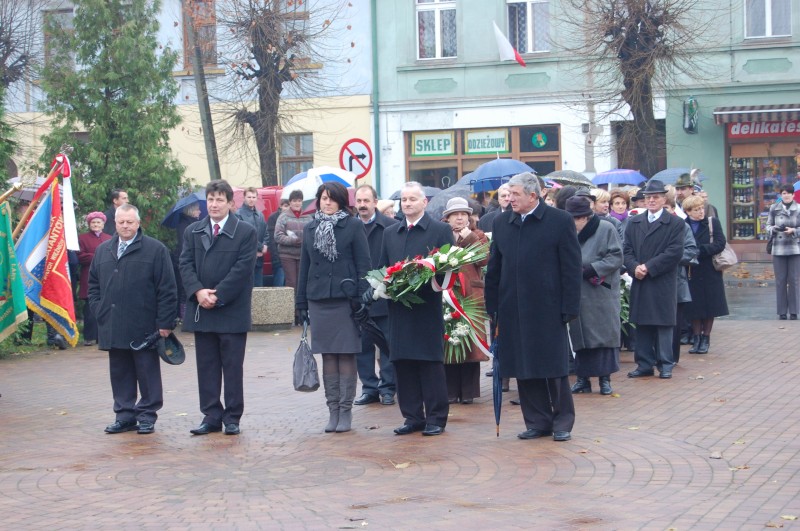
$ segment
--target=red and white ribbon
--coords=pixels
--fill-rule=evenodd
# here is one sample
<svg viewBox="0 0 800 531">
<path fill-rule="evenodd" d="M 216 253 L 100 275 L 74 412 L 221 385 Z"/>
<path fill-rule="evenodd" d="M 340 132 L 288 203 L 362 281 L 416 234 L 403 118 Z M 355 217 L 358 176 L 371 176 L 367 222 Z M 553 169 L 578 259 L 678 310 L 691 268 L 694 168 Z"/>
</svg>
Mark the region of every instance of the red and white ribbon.
<svg viewBox="0 0 800 531">
<path fill-rule="evenodd" d="M 474 344 L 477 345 L 479 350 L 490 357 L 492 356 L 489 346 L 484 339 L 479 336 L 475 331 L 478 325 L 467 315 L 452 289 L 452 286 L 443 291 L 443 300 L 452 308 L 460 314 L 470 325 L 470 336 Z M 484 328 L 488 338 L 489 327 L 490 327 L 488 319 L 484 321 Z"/>
</svg>

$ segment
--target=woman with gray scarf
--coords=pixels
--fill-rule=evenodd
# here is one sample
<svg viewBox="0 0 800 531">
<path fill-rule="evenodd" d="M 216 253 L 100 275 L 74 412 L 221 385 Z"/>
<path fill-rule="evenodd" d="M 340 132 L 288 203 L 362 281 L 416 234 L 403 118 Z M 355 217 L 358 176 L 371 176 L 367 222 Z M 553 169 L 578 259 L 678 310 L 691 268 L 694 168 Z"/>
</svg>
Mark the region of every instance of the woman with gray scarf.
<svg viewBox="0 0 800 531">
<path fill-rule="evenodd" d="M 322 354 L 323 366 L 323 383 L 330 416 L 324 432 L 346 432 L 351 430 L 352 407 L 357 385 L 356 353 L 361 352 L 361 337 L 351 314 L 360 307 L 360 300 L 368 285 L 364 278 L 370 267 L 369 248 L 363 224 L 351 214 L 348 204 L 349 200 L 346 188 L 338 183 L 329 182 L 321 185 L 316 194 L 317 210 L 312 221 L 304 228 L 296 301 L 299 322 L 309 322 L 311 326 L 311 347 L 313 352 Z"/>
</svg>

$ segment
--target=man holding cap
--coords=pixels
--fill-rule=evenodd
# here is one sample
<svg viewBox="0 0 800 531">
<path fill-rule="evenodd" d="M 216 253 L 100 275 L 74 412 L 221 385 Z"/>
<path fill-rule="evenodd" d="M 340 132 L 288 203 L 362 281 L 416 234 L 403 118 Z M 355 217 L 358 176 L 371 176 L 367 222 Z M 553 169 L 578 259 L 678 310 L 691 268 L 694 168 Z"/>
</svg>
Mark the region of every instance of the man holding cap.
<svg viewBox="0 0 800 531">
<path fill-rule="evenodd" d="M 635 360 L 638 368 L 628 373 L 628 377 L 635 378 L 654 375 L 653 367 L 658 366 L 661 379 L 671 378 L 673 365 L 672 344 L 673 328 L 676 324 L 677 290 L 676 291 L 678 268 L 683 254 L 684 234 L 684 222 L 664 209 L 667 191 L 662 181 L 652 179 L 640 192 L 644 195 L 647 211 L 629 218 L 625 233 L 623 249 L 624 253 L 624 266 L 633 278 L 630 299 L 630 319 L 636 326 Z"/>
</svg>

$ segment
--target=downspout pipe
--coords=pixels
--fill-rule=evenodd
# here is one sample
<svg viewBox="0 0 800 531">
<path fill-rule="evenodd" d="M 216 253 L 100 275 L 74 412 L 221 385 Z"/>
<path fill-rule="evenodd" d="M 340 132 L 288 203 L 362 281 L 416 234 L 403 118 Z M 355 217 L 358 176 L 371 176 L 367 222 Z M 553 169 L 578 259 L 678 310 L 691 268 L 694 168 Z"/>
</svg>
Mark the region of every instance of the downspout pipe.
<svg viewBox="0 0 800 531">
<path fill-rule="evenodd" d="M 372 76 L 372 101 L 373 123 L 373 147 L 374 185 L 379 198 L 381 195 L 381 151 L 379 109 L 379 86 L 378 63 L 378 49 L 377 0 L 371 0 L 370 5 L 371 20 Z"/>
</svg>

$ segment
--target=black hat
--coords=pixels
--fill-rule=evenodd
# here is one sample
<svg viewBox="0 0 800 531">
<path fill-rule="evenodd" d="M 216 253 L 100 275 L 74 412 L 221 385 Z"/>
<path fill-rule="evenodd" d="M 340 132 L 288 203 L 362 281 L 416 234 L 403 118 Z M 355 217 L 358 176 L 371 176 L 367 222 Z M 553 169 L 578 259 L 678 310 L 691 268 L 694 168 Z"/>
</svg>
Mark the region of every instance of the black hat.
<svg viewBox="0 0 800 531">
<path fill-rule="evenodd" d="M 639 201 L 644 199 L 644 196 L 641 190 L 642 189 L 638 190 L 637 190 L 636 194 L 632 197 L 631 196 L 631 201 L 636 202 L 634 201 Z"/>
<path fill-rule="evenodd" d="M 590 201 L 586 196 L 580 195 L 577 195 L 567 198 L 565 211 L 574 217 L 581 217 L 593 215 L 590 205 Z"/>
<path fill-rule="evenodd" d="M 164 338 L 160 337 L 157 344 L 157 349 L 160 357 L 167 363 L 173 365 L 181 365 L 185 360 L 185 352 L 183 346 L 174 333 L 170 333 L 168 337 Z"/>
<path fill-rule="evenodd" d="M 645 187 L 639 191 L 644 195 L 655 194 L 666 194 L 667 191 L 663 182 L 655 179 L 652 179 L 647 182 Z"/>
<path fill-rule="evenodd" d="M 589 190 L 585 188 L 578 188 L 574 196 L 578 196 L 587 197 L 592 201 L 596 201 L 596 197 L 595 196 L 591 194 Z"/>
</svg>

